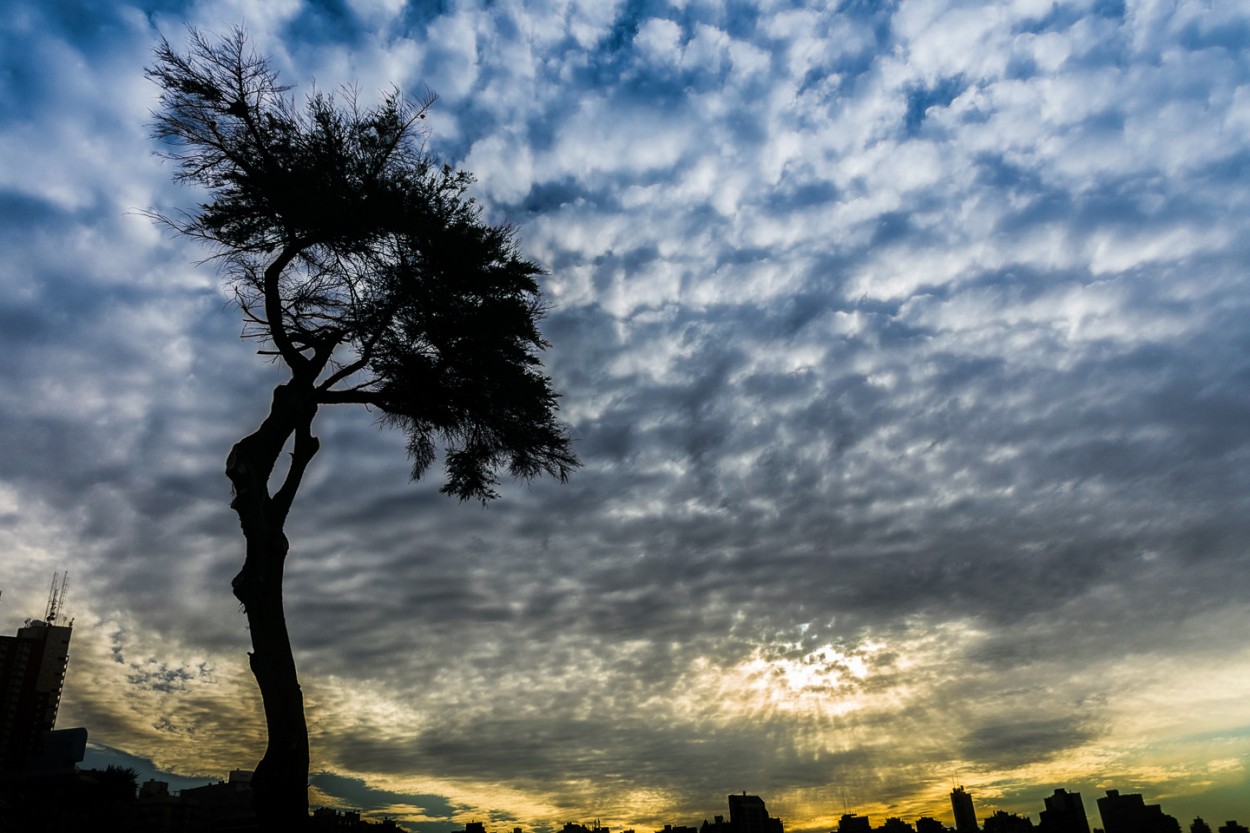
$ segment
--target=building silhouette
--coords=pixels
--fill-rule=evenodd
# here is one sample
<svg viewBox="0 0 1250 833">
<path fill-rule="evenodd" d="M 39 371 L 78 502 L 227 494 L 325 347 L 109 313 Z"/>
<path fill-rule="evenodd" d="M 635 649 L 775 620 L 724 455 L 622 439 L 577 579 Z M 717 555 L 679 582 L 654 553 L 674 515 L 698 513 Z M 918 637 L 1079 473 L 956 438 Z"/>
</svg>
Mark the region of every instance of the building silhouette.
<svg viewBox="0 0 1250 833">
<path fill-rule="evenodd" d="M 323 807 L 314 810 L 309 823 L 309 833 L 356 833 L 356 831 L 394 831 L 402 833 L 402 829 L 392 820 L 386 819 L 379 823 L 371 822 L 362 818 L 359 811 Z"/>
<path fill-rule="evenodd" d="M 910 824 L 897 817 L 888 817 L 878 830 L 878 833 L 916 833 L 915 828 Z"/>
<path fill-rule="evenodd" d="M 0 772 L 11 773 L 27 770 L 43 754 L 45 735 L 54 729 L 67 667 L 72 623 L 60 624 L 58 603 L 64 590 L 64 582 L 58 592 L 55 578 L 44 620 L 28 619 L 15 636 L 0 637 Z"/>
<path fill-rule="evenodd" d="M 964 786 L 957 786 L 952 791 L 950 795 L 957 833 L 977 833 L 978 825 L 971 795 L 965 791 Z"/>
<path fill-rule="evenodd" d="M 1163 813 L 1160 805 L 1146 805 L 1140 794 L 1131 794 L 1121 795 L 1118 790 L 1108 790 L 1105 796 L 1098 799 L 1097 802 L 1105 833 L 1181 833 L 1179 822 L 1173 817 Z"/>
<path fill-rule="evenodd" d="M 688 826 L 665 824 L 663 829 L 659 831 L 655 833 L 699 833 L 699 829 L 692 826 Z"/>
<path fill-rule="evenodd" d="M 765 803 L 759 796 L 746 794 L 745 790 L 741 795 L 728 795 L 730 815 L 730 826 L 733 833 L 783 833 L 782 820 L 769 817 Z"/>
<path fill-rule="evenodd" d="M 871 833 L 872 828 L 868 816 L 861 816 L 851 813 L 847 813 L 840 818 L 837 829 L 838 833 Z"/>
<path fill-rule="evenodd" d="M 1052 795 L 1044 799 L 1045 808 L 1040 815 L 1040 829 L 1045 833 L 1090 833 L 1088 821 L 1079 792 L 1070 792 L 1058 787 Z"/>
<path fill-rule="evenodd" d="M 133 818 L 135 830 L 156 833 L 178 833 L 191 827 L 189 803 L 170 793 L 168 783 L 150 778 L 139 787 Z"/>
<path fill-rule="evenodd" d="M 188 807 L 188 816 L 212 831 L 230 831 L 234 833 L 259 833 L 259 828 L 252 802 L 251 784 L 253 772 L 245 770 L 232 770 L 225 782 L 220 781 L 202 786 L 182 789 L 178 796 Z"/>
<path fill-rule="evenodd" d="M 590 827 L 579 823 L 571 822 L 566 822 L 562 829 L 561 833 L 609 833 L 609 829 L 601 824 L 600 820 L 596 819 Z M 484 833 L 484 829 L 479 822 L 472 822 L 469 824 L 477 824 L 481 829 L 481 833 Z M 465 833 L 475 833 L 475 830 L 470 830 L 467 824 Z"/>
</svg>

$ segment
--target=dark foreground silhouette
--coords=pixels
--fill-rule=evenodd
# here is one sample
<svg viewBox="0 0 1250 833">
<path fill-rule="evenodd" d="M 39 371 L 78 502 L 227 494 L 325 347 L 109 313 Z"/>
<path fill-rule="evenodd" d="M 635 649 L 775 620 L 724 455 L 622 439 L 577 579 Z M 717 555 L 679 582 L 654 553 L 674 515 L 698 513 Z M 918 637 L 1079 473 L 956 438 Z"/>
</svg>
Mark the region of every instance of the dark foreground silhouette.
<svg viewBox="0 0 1250 833">
<path fill-rule="evenodd" d="M 245 609 L 252 641 L 250 663 L 262 696 L 269 742 L 252 780 L 252 797 L 261 825 L 293 831 L 306 827 L 309 750 L 303 703 L 284 615 L 281 584 L 289 545 L 284 526 L 304 473 L 320 447 L 311 427 L 320 406 L 345 404 L 369 405 L 406 433 L 414 480 L 423 475 L 442 448 L 446 479 L 441 491 L 465 501 L 494 499 L 500 471 L 525 479 L 548 473 L 564 481 L 577 463 L 564 430 L 556 420 L 557 398 L 537 356 L 546 345 L 536 325 L 545 307 L 536 280 L 541 268 L 517 254 L 512 229 L 482 223 L 479 208 L 464 194 L 472 178 L 425 155 L 417 126 L 434 98 L 413 106 L 395 90 L 376 106 L 362 109 L 349 92 L 342 101 L 315 92 L 299 107 L 265 59 L 252 53 L 242 30 L 213 41 L 193 30 L 185 55 L 162 41 L 147 74 L 162 90 L 153 133 L 177 167 L 176 179 L 207 188 L 210 200 L 177 219 L 152 215 L 179 232 L 210 244 L 232 287 L 249 336 L 289 373 L 273 393 L 261 427 L 235 444 L 225 463 L 247 549 L 243 566 L 233 580 L 233 592 Z M 279 459 L 288 448 L 291 460 L 281 483 L 271 483 Z"/>
</svg>

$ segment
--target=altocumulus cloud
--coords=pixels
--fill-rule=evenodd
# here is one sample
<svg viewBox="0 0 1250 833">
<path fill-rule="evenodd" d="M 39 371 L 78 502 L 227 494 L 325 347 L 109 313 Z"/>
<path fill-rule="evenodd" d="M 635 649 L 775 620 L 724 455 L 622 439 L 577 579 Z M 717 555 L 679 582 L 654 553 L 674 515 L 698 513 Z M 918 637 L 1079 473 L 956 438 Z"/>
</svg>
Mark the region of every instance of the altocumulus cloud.
<svg viewBox="0 0 1250 833">
<path fill-rule="evenodd" d="M 356 82 L 364 99 L 392 84 L 441 96 L 429 119 L 431 153 L 472 170 L 488 217 L 518 226 L 525 251 L 549 269 L 548 361 L 585 466 L 570 485 L 511 486 L 491 508 L 451 505 L 429 484 L 409 484 L 401 439 L 377 430 L 368 412 L 321 415 L 322 448 L 293 517 L 288 600 L 313 728 L 317 795 L 438 831 L 467 816 L 537 827 L 595 815 L 614 825 L 689 823 L 722 809 L 726 791 L 758 790 L 793 829 L 827 828 L 845 798 L 860 812 L 939 815 L 955 773 L 987 804 L 1033 813 L 1053 786 L 1140 788 L 1173 812 L 1246 813 L 1218 799 L 1247 779 L 1246 608 L 1250 347 L 1246 336 L 1250 16 L 1234 4 L 1132 2 L 886 3 L 535 2 L 524 5 L 282 2 L 55 4 L 15 1 L 1 24 L 0 293 L 0 543 L 10 618 L 38 614 L 51 570 L 69 568 L 76 639 L 62 721 L 89 726 L 93 740 L 185 777 L 216 777 L 254 761 L 264 741 L 242 655 L 247 637 L 227 585 L 241 553 L 221 467 L 228 446 L 257 422 L 277 371 L 252 355 L 203 250 L 166 236 L 136 212 L 190 204 L 197 195 L 173 188 L 145 133 L 156 92 L 141 77 L 156 38 L 242 23 L 291 84 Z"/>
</svg>

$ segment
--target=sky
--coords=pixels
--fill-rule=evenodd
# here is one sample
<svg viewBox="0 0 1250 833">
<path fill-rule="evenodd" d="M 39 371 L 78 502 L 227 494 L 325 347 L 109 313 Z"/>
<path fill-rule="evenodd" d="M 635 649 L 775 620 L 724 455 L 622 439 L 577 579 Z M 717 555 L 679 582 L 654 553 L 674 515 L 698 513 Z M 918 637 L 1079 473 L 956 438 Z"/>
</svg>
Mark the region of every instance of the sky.
<svg viewBox="0 0 1250 833">
<path fill-rule="evenodd" d="M 259 424 L 282 371 L 256 353 L 205 249 L 152 223 L 143 212 L 188 209 L 203 195 L 175 184 L 149 133 L 158 91 L 142 73 L 162 35 L 180 47 L 190 26 L 220 34 L 239 24 L 297 94 L 355 84 L 366 102 L 390 89 L 439 96 L 426 121 L 430 154 L 473 173 L 486 220 L 515 225 L 522 251 L 546 269 L 545 362 L 583 466 L 568 483 L 507 484 L 489 507 L 439 496 L 437 477 L 412 484 L 403 439 L 362 408 L 323 409 L 314 428 L 323 443 L 290 517 L 286 602 L 312 733 L 313 802 L 387 815 L 425 833 L 449 831 L 470 820 L 540 831 L 572 820 L 648 830 L 725 814 L 727 793 L 759 793 L 791 831 L 828 830 L 842 813 L 951 820 L 949 789 L 963 783 L 982 817 L 997 809 L 1033 815 L 1056 786 L 1081 791 L 1093 826 L 1104 789 L 1138 792 L 1182 820 L 1250 819 L 1250 9 L 1231 2 L 1088 2 L 555 0 L 524 3 L 271 0 L 7 0 L 0 42 L 0 630 L 43 614 L 53 571 L 69 571 L 64 610 L 76 623 L 59 725 L 89 728 L 89 763 L 122 762 L 183 787 L 254 766 L 264 743 L 243 615 L 228 586 L 244 551 L 223 469 L 229 447 Z"/>
</svg>

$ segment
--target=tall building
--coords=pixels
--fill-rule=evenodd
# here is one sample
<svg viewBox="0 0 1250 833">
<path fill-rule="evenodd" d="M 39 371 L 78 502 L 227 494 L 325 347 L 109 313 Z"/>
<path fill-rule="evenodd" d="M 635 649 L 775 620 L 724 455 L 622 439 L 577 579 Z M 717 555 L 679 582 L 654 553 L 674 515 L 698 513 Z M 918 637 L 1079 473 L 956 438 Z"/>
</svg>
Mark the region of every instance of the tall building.
<svg viewBox="0 0 1250 833">
<path fill-rule="evenodd" d="M 30 620 L 12 637 L 0 637 L 0 771 L 11 772 L 20 769 L 40 754 L 44 734 L 54 728 L 66 671 L 72 624 L 58 625 L 54 604 L 50 603 L 48 620 Z"/>
<path fill-rule="evenodd" d="M 744 792 L 740 795 L 728 795 L 730 815 L 730 826 L 733 833 L 783 833 L 783 826 L 780 820 L 768 816 L 765 803 L 759 796 L 748 795 Z"/>
<path fill-rule="evenodd" d="M 977 833 L 978 825 L 971 795 L 965 791 L 963 786 L 958 786 L 951 791 L 951 800 L 955 823 L 956 833 Z"/>
<path fill-rule="evenodd" d="M 850 813 L 846 813 L 841 816 L 838 824 L 837 833 L 871 833 L 872 828 L 868 817 Z"/>
<path fill-rule="evenodd" d="M 1071 793 L 1061 788 L 1057 788 L 1052 795 L 1044 799 L 1046 809 L 1040 813 L 1040 827 L 1043 833 L 1091 833 L 1080 793 L 1076 792 Z"/>
<path fill-rule="evenodd" d="M 1097 802 L 1105 833 L 1181 833 L 1179 822 L 1173 817 L 1163 813 L 1160 805 L 1146 805 L 1141 794 L 1131 794 L 1121 795 L 1118 790 L 1108 790 L 1105 797 L 1098 798 Z"/>
</svg>

